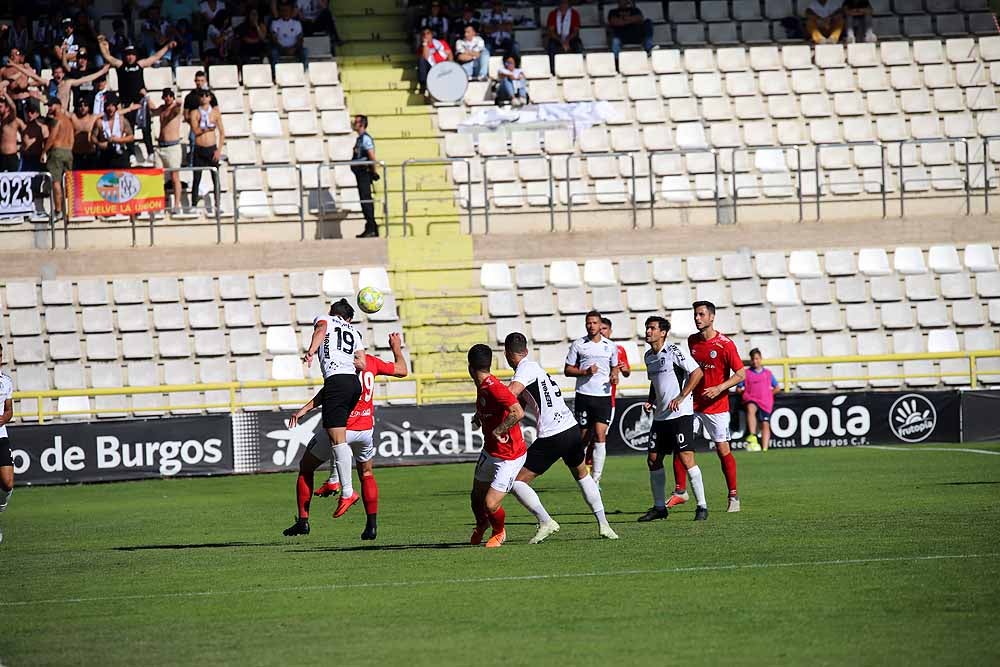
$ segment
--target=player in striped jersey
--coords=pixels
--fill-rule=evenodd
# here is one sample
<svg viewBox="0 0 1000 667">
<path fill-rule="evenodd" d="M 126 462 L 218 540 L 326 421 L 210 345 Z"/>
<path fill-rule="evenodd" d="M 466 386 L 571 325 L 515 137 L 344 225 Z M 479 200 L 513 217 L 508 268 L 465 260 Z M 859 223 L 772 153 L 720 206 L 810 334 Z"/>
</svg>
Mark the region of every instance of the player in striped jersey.
<svg viewBox="0 0 1000 667">
<path fill-rule="evenodd" d="M 535 492 L 529 485 L 537 477 L 545 473 L 557 460 L 561 458 L 576 480 L 587 503 L 598 520 L 600 536 L 609 539 L 619 539 L 606 518 L 602 499 L 596 480 L 589 475 L 584 463 L 585 447 L 573 415 L 563 400 L 560 388 L 537 362 L 527 359 L 527 341 L 523 334 L 515 332 L 508 335 L 505 341 L 505 358 L 515 374 L 509 386 L 510 392 L 535 410 L 537 418 L 537 437 L 528 450 L 527 457 L 513 484 L 512 491 L 519 501 L 535 516 L 539 523 L 536 535 L 529 541 L 534 545 L 559 530 L 559 526 L 546 511 Z"/>
<path fill-rule="evenodd" d="M 13 405 L 12 401 L 13 383 L 9 376 L 0 371 L 0 405 L 2 405 L 2 414 L 0 414 L 0 512 L 4 512 L 7 508 L 10 497 L 12 493 L 14 481 L 14 471 L 12 454 L 7 434 L 6 424 L 13 419 Z M 0 344 L 0 365 L 3 361 L 3 348 Z M 0 529 L 0 543 L 3 539 L 3 533 Z"/>
</svg>

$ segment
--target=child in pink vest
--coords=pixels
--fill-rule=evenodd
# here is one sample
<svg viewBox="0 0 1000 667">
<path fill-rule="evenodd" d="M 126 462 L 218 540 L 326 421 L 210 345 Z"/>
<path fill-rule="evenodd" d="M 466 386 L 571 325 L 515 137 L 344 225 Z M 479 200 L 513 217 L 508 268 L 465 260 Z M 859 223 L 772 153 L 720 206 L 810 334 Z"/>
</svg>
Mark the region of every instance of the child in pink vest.
<svg viewBox="0 0 1000 667">
<path fill-rule="evenodd" d="M 762 360 L 762 355 L 758 347 L 750 350 L 750 367 L 746 374 L 745 380 L 739 384 L 738 388 L 747 411 L 748 434 L 747 439 L 747 451 L 768 451 L 771 433 L 769 423 L 774 401 L 774 395 L 780 391 L 780 386 L 770 370 L 763 367 Z M 760 421 L 762 446 L 758 442 L 756 433 L 758 420 Z"/>
</svg>

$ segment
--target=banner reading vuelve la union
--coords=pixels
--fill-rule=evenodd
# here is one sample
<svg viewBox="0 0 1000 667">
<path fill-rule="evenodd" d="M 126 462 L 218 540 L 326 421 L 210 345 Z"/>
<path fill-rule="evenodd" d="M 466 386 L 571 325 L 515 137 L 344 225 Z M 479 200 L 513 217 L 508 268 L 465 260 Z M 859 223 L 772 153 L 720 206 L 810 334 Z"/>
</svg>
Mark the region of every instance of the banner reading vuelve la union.
<svg viewBox="0 0 1000 667">
<path fill-rule="evenodd" d="M 93 216 L 134 215 L 147 212 L 162 211 L 165 207 L 165 195 L 162 169 L 131 169 L 123 170 L 72 171 L 67 176 L 67 195 L 71 216 Z"/>
</svg>

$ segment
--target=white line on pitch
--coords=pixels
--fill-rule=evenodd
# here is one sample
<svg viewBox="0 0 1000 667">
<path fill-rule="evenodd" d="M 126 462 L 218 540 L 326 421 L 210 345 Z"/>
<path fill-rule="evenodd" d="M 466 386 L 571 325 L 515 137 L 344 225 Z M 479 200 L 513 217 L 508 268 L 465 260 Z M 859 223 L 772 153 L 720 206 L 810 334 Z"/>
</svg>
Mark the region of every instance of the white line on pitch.
<svg viewBox="0 0 1000 667">
<path fill-rule="evenodd" d="M 942 447 L 920 446 L 909 447 L 903 446 L 888 446 L 862 445 L 861 448 L 874 449 L 889 451 L 905 451 L 909 452 L 920 451 L 957 452 L 973 453 L 1000 456 L 1000 451 L 995 451 L 978 449 L 950 447 Z"/>
<path fill-rule="evenodd" d="M 15 607 L 33 605 L 181 598 L 213 597 L 231 595 L 287 593 L 349 589 L 436 586 L 562 579 L 652 575 L 782 568 L 836 566 L 963 559 L 997 558 L 1000 553 L 931 555 L 767 563 L 711 565 L 656 569 L 574 573 L 564 573 L 428 580 L 334 584 L 269 588 L 139 594 L 130 595 L 12 601 L 0 601 L 0 607 Z"/>
</svg>

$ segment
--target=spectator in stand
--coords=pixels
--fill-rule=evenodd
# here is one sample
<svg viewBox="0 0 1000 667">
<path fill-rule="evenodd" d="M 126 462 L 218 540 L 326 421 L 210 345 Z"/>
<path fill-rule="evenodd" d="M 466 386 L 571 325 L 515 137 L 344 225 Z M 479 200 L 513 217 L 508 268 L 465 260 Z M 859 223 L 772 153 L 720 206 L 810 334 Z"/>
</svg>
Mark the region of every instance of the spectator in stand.
<svg viewBox="0 0 1000 667">
<path fill-rule="evenodd" d="M 481 25 L 478 12 L 476 12 L 472 6 L 465 4 L 461 16 L 451 21 L 451 28 L 452 32 L 450 37 L 453 42 L 457 42 L 463 38 L 465 34 L 465 28 L 470 25 L 475 29 L 477 34 L 482 34 Z"/>
<path fill-rule="evenodd" d="M 99 150 L 98 162 L 101 169 L 129 169 L 134 137 L 132 127 L 125 115 L 119 112 L 119 100 L 117 94 L 109 93 L 105 100 L 105 113 L 94 125 L 92 132 L 92 140 Z"/>
<path fill-rule="evenodd" d="M 418 80 L 421 94 L 428 96 L 426 85 L 428 74 L 433 66 L 442 62 L 453 60 L 451 50 L 446 41 L 436 38 L 431 28 L 424 28 L 421 34 L 421 44 L 417 51 L 418 61 Z"/>
<path fill-rule="evenodd" d="M 806 34 L 813 44 L 834 44 L 838 43 L 845 25 L 843 6 L 843 0 L 812 0 L 806 10 Z"/>
<path fill-rule="evenodd" d="M 498 69 L 498 78 L 499 84 L 496 96 L 496 104 L 501 105 L 508 102 L 517 107 L 522 106 L 527 103 L 528 98 L 526 77 L 521 69 L 517 68 L 515 59 L 511 54 L 504 57 L 502 68 Z"/>
<path fill-rule="evenodd" d="M 329 34 L 331 54 L 336 55 L 336 47 L 343 43 L 338 34 L 336 23 L 329 5 L 329 0 L 296 0 L 296 17 L 301 23 L 306 37 L 323 32 Z M 272 13 L 274 10 L 274 0 L 272 0 Z"/>
<path fill-rule="evenodd" d="M 193 167 L 214 167 L 210 173 L 213 183 L 213 202 L 215 206 L 220 205 L 215 194 L 219 192 L 218 170 L 224 149 L 225 135 L 222 119 L 218 109 L 211 105 L 212 94 L 206 90 L 200 90 L 199 106 L 189 113 L 187 120 L 196 137 L 195 144 L 191 147 L 194 158 Z M 197 170 L 193 173 L 191 196 L 191 206 L 196 206 L 201 195 L 200 186 L 203 170 Z M 206 212 L 211 213 L 211 209 L 206 206 Z"/>
<path fill-rule="evenodd" d="M 51 177 L 52 185 L 52 195 L 53 212 L 56 217 L 61 217 L 62 213 L 63 193 L 63 179 L 67 172 L 73 169 L 73 163 L 74 127 L 67 112 L 58 98 L 51 98 L 48 103 L 48 115 L 49 133 L 41 151 L 40 160 L 44 165 Z"/>
<path fill-rule="evenodd" d="M 20 170 L 20 156 L 18 150 L 21 134 L 26 126 L 24 121 L 18 117 L 17 106 L 7 93 L 9 81 L 1 81 L 0 86 L 0 172 L 16 172 Z"/>
<path fill-rule="evenodd" d="M 431 30 L 435 39 L 446 40 L 449 34 L 449 22 L 439 2 L 433 1 L 430 5 L 428 13 L 421 18 L 418 25 L 418 43 L 422 44 L 423 31 L 427 28 Z"/>
<path fill-rule="evenodd" d="M 182 63 L 189 64 L 193 58 L 194 33 L 190 21 L 185 18 L 175 24 L 171 24 L 168 33 L 168 40 L 176 42 L 177 46 L 169 51 L 164 59 L 169 61 L 172 68 L 176 69 L 176 66 Z"/>
<path fill-rule="evenodd" d="M 139 60 L 135 46 L 130 46 L 125 49 L 125 57 L 121 61 L 109 53 L 107 39 L 103 35 L 98 37 L 100 49 L 107 63 L 116 69 L 118 81 L 118 97 L 123 106 L 130 107 L 134 104 L 143 104 L 146 94 L 143 70 L 157 64 L 171 49 L 176 47 L 176 42 L 168 42 L 152 55 Z M 143 138 L 147 155 L 150 159 L 153 153 L 152 136 L 149 113 L 144 113 L 142 121 Z M 127 118 L 130 125 L 130 134 L 139 119 L 137 111 L 129 110 Z M 110 103 L 110 94 L 105 99 L 105 105 Z M 119 112 L 117 102 L 115 112 Z"/>
<path fill-rule="evenodd" d="M 106 75 L 103 75 L 94 80 L 95 90 L 91 112 L 96 116 L 102 116 L 104 112 L 104 106 L 106 97 L 109 93 L 108 86 L 108 80 Z"/>
<path fill-rule="evenodd" d="M 490 54 L 486 47 L 483 39 L 477 34 L 475 29 L 471 24 L 465 27 L 464 38 L 456 42 L 455 58 L 472 80 L 484 81 L 488 78 Z"/>
<path fill-rule="evenodd" d="M 77 68 L 72 71 L 66 70 L 65 77 L 68 83 L 68 88 L 72 88 L 74 102 L 80 99 L 87 99 L 92 108 L 93 102 L 93 97 L 96 91 L 94 83 L 97 78 L 106 74 L 110 66 L 106 64 L 99 68 L 90 65 L 90 50 L 81 47 L 77 55 Z M 62 100 L 64 110 L 69 108 L 69 95 L 61 90 L 55 96 Z"/>
<path fill-rule="evenodd" d="M 304 66 L 308 69 L 308 57 L 307 50 L 303 47 L 304 31 L 301 22 L 293 16 L 294 8 L 291 2 L 287 1 L 279 5 L 279 17 L 271 22 L 270 31 L 272 41 L 270 58 L 272 71 L 273 72 L 277 63 L 282 56 L 293 56 L 302 62 Z"/>
<path fill-rule="evenodd" d="M 251 7 L 245 19 L 235 30 L 235 49 L 238 62 L 241 66 L 252 60 L 261 62 L 267 54 L 267 26 L 260 18 L 259 13 L 255 7 Z"/>
<path fill-rule="evenodd" d="M 37 100 L 30 100 L 24 105 L 26 118 L 25 126 L 21 134 L 21 172 L 39 172 L 44 171 L 41 156 L 44 143 L 48 136 L 48 127 L 41 122 L 39 106 Z"/>
<path fill-rule="evenodd" d="M 483 35 L 491 54 L 503 53 L 508 55 L 512 55 L 518 60 L 520 56 L 519 46 L 513 37 L 513 16 L 505 7 L 502 0 L 493 0 L 491 8 L 483 17 Z"/>
<path fill-rule="evenodd" d="M 217 13 L 207 29 L 205 49 L 201 53 L 202 62 L 207 67 L 228 62 L 232 48 L 234 36 L 234 31 L 232 27 L 232 19 L 227 10 Z"/>
<path fill-rule="evenodd" d="M 844 0 L 844 7 L 846 26 L 846 33 L 845 42 L 849 44 L 857 42 L 857 35 L 861 35 L 863 40 L 868 43 L 876 42 L 877 38 L 874 32 L 872 19 L 873 9 L 869 0 Z"/>
<path fill-rule="evenodd" d="M 173 195 L 172 213 L 180 212 L 182 205 L 182 186 L 179 171 L 182 167 L 181 122 L 183 118 L 183 105 L 176 100 L 174 93 L 171 88 L 165 88 L 162 92 L 162 103 L 158 107 L 151 105 L 149 109 L 151 114 L 160 118 L 160 128 L 157 146 L 157 161 L 162 168 L 171 171 L 167 176 L 170 186 L 169 190 Z"/>
<path fill-rule="evenodd" d="M 76 54 L 79 47 L 79 43 L 75 34 L 75 26 L 73 20 L 69 18 L 64 18 L 61 23 L 63 32 L 63 37 L 60 43 L 54 47 L 53 52 L 56 62 L 68 63 L 70 68 L 75 67 Z"/>
<path fill-rule="evenodd" d="M 653 50 L 653 24 L 651 20 L 645 19 L 641 11 L 634 5 L 632 0 L 618 0 L 618 6 L 608 12 L 607 21 L 611 34 L 611 47 L 617 68 L 620 54 L 623 44 L 641 44 L 648 55 Z"/>
<path fill-rule="evenodd" d="M 186 120 L 190 116 L 190 112 L 198 108 L 201 104 L 201 91 L 208 91 L 210 98 L 210 104 L 212 108 L 218 108 L 218 101 L 215 95 L 210 90 L 206 72 L 201 69 L 194 74 L 194 82 L 195 88 L 186 95 L 183 101 L 183 115 Z M 196 135 L 192 129 L 189 133 L 189 146 L 195 146 Z M 192 151 L 189 155 L 189 166 L 194 166 L 194 156 Z"/>
<path fill-rule="evenodd" d="M 551 73 L 555 74 L 555 55 L 562 53 L 583 53 L 582 43 L 579 37 L 581 21 L 579 13 L 569 5 L 569 0 L 560 0 L 558 7 L 549 13 L 546 23 L 546 49 L 549 55 Z"/>
<path fill-rule="evenodd" d="M 10 49 L 7 66 L 0 70 L 0 78 L 7 83 L 6 93 L 13 101 L 20 117 L 26 120 L 25 106 L 31 97 L 40 97 L 39 93 L 30 90 L 33 81 L 44 83 L 33 69 L 25 63 L 25 54 L 18 49 Z"/>
<path fill-rule="evenodd" d="M 75 110 L 70 119 L 73 124 L 75 134 L 73 151 L 73 159 L 74 169 L 81 170 L 90 170 L 98 168 L 96 144 L 92 141 L 93 128 L 98 116 L 92 112 L 92 108 L 86 98 L 77 98 Z"/>
</svg>

